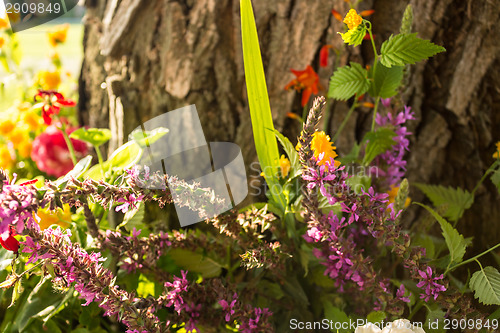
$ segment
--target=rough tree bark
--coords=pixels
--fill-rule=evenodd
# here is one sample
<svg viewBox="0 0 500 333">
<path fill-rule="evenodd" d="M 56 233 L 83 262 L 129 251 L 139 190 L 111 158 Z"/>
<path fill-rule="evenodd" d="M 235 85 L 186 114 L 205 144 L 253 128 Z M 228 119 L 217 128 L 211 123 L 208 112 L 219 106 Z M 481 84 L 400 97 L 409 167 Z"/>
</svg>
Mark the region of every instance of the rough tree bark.
<svg viewBox="0 0 500 333">
<path fill-rule="evenodd" d="M 239 0 L 86 0 L 87 12 L 85 23 L 85 58 L 81 73 L 80 98 L 81 122 L 91 126 L 110 126 L 116 136 L 110 147 L 115 148 L 125 140 L 130 131 L 143 122 L 165 112 L 196 103 L 208 141 L 233 141 L 242 148 L 247 165 L 255 158 L 244 80 L 239 22 Z M 495 39 L 500 36 L 500 5 L 497 1 L 427 0 L 412 0 L 415 18 L 413 28 L 421 36 L 444 46 L 449 51 L 411 69 L 409 84 L 404 91 L 405 100 L 415 111 L 418 119 L 410 127 L 413 133 L 408 169 L 409 181 L 458 186 L 471 190 L 492 161 L 491 155 L 496 141 L 500 140 L 500 44 Z M 297 125 L 285 116 L 289 110 L 301 114 L 299 95 L 282 89 L 293 77 L 289 68 L 302 69 L 311 64 L 317 69 L 319 48 L 325 44 L 331 44 L 338 49 L 344 47 L 336 31 L 342 31 L 343 24 L 334 19 L 329 11 L 333 8 L 342 13 L 348 11 L 348 4 L 341 0 L 279 0 L 273 1 L 253 0 L 275 125 L 293 136 L 298 134 Z M 466 235 L 475 237 L 476 251 L 500 241 L 500 228 L 491 225 L 500 219 L 499 195 L 487 180 L 477 193 L 474 205 L 466 214 L 459 227 Z M 398 31 L 406 1 L 376 0 L 361 3 L 363 9 L 373 8 L 377 12 L 371 17 L 378 42 Z M 370 110 L 361 110 L 354 115 L 336 145 L 341 152 L 348 152 L 354 139 L 360 139 L 369 126 Z M 337 61 L 341 65 L 353 60 L 369 63 L 372 55 L 368 46 L 350 49 L 337 59 L 332 54 L 330 63 Z M 334 132 L 347 112 L 347 103 L 332 103 L 330 129 Z M 321 83 L 326 90 L 332 71 L 331 67 L 319 69 Z M 415 220 L 422 212 L 415 209 L 408 212 L 408 219 Z M 422 195 L 414 191 L 412 198 L 422 200 Z"/>
</svg>

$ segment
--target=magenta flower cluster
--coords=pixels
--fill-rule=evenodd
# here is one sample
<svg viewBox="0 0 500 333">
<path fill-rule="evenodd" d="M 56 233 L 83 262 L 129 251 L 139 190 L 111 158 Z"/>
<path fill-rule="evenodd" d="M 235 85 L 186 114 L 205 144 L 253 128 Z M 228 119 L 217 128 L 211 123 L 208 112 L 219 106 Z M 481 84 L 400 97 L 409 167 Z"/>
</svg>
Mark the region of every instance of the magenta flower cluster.
<svg viewBox="0 0 500 333">
<path fill-rule="evenodd" d="M 378 126 L 392 128 L 397 136 L 393 138 L 396 143 L 389 150 L 375 158 L 374 163 L 376 167 L 371 169 L 372 174 L 376 174 L 380 177 L 385 177 L 385 184 L 389 187 L 400 183 L 405 174 L 407 161 L 403 159 L 405 152 L 409 150 L 409 143 L 408 136 L 412 134 L 404 125 L 407 121 L 415 119 L 414 114 L 411 110 L 412 107 L 404 106 L 404 110 L 395 116 L 389 111 L 386 116 L 382 116 L 379 112 L 376 116 L 376 122 Z M 390 100 L 383 100 L 383 105 L 390 109 Z"/>
</svg>

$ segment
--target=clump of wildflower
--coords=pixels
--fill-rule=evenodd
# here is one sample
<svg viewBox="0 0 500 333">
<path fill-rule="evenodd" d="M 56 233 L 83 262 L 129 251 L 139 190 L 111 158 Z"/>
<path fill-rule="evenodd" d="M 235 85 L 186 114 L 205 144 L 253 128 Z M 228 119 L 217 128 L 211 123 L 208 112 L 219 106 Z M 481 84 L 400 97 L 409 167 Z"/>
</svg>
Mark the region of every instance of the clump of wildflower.
<svg viewBox="0 0 500 333">
<path fill-rule="evenodd" d="M 302 92 L 301 104 L 304 108 L 312 94 L 318 94 L 319 76 L 309 64 L 305 70 L 300 71 L 292 69 L 290 70 L 296 77 L 285 86 L 285 90 L 292 88 L 299 92 Z"/>
<path fill-rule="evenodd" d="M 284 178 L 287 176 L 290 170 L 291 164 L 290 166 L 290 161 L 284 156 L 286 155 L 281 155 L 281 156 L 278 162 L 280 167 L 281 177 Z"/>
<path fill-rule="evenodd" d="M 367 27 L 363 22 L 363 18 L 357 13 L 355 9 L 350 9 L 343 21 L 348 26 L 348 31 L 344 33 L 339 33 L 345 43 L 356 46 L 360 44 L 363 40 L 366 35 Z"/>
<path fill-rule="evenodd" d="M 22 234 L 25 227 L 39 229 L 38 225 L 34 219 L 33 214 L 38 207 L 37 190 L 31 185 L 24 186 L 11 184 L 16 180 L 14 180 L 10 184 L 8 177 L 2 172 L 0 175 L 1 180 L 0 183 L 0 235 L 5 239 L 11 235 L 11 226 L 14 227 L 17 234 Z"/>
<path fill-rule="evenodd" d="M 74 101 L 67 99 L 60 93 L 56 91 L 50 90 L 39 90 L 35 97 L 36 102 L 40 96 L 41 100 L 35 107 L 41 107 L 42 111 L 42 116 L 46 125 L 51 125 L 52 121 L 52 116 L 59 114 L 61 107 L 73 107 L 77 104 Z"/>
<path fill-rule="evenodd" d="M 399 184 L 405 173 L 407 161 L 403 159 L 405 152 L 409 150 L 409 142 L 408 138 L 411 134 L 404 125 L 409 120 L 414 120 L 414 114 L 411 110 L 411 107 L 405 106 L 403 111 L 394 116 L 390 112 L 385 116 L 381 116 L 379 112 L 376 117 L 376 123 L 382 127 L 387 127 L 394 130 L 396 137 L 393 138 L 396 143 L 386 152 L 376 157 L 373 163 L 376 167 L 369 170 L 372 172 L 378 174 L 379 177 L 384 177 L 386 186 L 391 187 L 392 185 Z"/>
<path fill-rule="evenodd" d="M 357 28 L 361 23 L 362 23 L 363 19 L 360 15 L 358 15 L 355 9 L 350 9 L 343 21 L 346 25 L 347 24 L 349 30 Z"/>
<path fill-rule="evenodd" d="M 493 154 L 493 158 L 499 159 L 500 157 L 500 141 L 496 143 L 496 152 Z"/>
<path fill-rule="evenodd" d="M 63 24 L 65 25 L 56 26 L 53 31 L 48 32 L 48 36 L 49 42 L 50 43 L 52 47 L 57 47 L 56 46 L 65 42 L 67 37 L 67 35 L 69 28 L 69 24 Z"/>
<path fill-rule="evenodd" d="M 431 297 L 436 300 L 440 292 L 443 292 L 447 290 L 445 286 L 441 284 L 437 283 L 437 281 L 443 280 L 444 276 L 443 274 L 435 277 L 434 278 L 432 269 L 429 265 L 425 271 L 419 270 L 418 272 L 422 280 L 416 286 L 424 290 L 424 293 L 420 295 L 420 298 L 424 299 L 427 303 Z"/>
</svg>

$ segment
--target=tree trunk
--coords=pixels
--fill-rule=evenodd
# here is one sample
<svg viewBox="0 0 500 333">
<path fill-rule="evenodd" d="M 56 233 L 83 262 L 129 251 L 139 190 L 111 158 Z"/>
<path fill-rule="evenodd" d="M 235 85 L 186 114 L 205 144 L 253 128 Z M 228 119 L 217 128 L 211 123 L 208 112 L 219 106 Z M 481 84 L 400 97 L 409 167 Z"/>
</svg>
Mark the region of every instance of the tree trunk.
<svg viewBox="0 0 500 333">
<path fill-rule="evenodd" d="M 81 122 L 91 126 L 110 126 L 115 135 L 110 151 L 125 141 L 130 131 L 151 118 L 186 105 L 196 104 L 207 141 L 230 141 L 240 145 L 247 166 L 256 159 L 246 97 L 240 35 L 239 0 L 86 0 L 87 14 L 85 22 L 85 58 L 81 73 L 80 98 Z M 418 118 L 410 126 L 413 135 L 407 174 L 411 182 L 418 182 L 458 186 L 471 191 L 491 162 L 495 142 L 500 140 L 500 60 L 500 44 L 495 40 L 500 34 L 499 18 L 500 10 L 498 1 L 426 0 L 412 0 L 414 19 L 413 29 L 422 37 L 444 46 L 448 51 L 413 67 L 404 94 L 406 103 L 412 107 Z M 279 0 L 273 1 L 253 0 L 275 126 L 292 137 L 298 134 L 298 123 L 286 117 L 286 112 L 302 113 L 299 94 L 282 89 L 293 77 L 289 68 L 303 69 L 310 64 L 317 69 L 319 49 L 327 43 L 339 51 L 345 47 L 337 31 L 343 31 L 343 24 L 332 17 L 331 8 L 345 14 L 350 7 L 343 0 Z M 477 193 L 474 205 L 466 214 L 459 227 L 465 235 L 475 237 L 476 251 L 500 241 L 500 228 L 492 226 L 500 217 L 497 191 L 487 180 Z M 407 3 L 403 1 L 377 0 L 362 3 L 362 9 L 376 9 L 372 18 L 377 43 L 399 30 L 400 19 Z M 355 139 L 359 140 L 369 127 L 371 114 L 362 110 L 355 113 L 336 144 L 341 154 L 349 151 Z M 373 59 L 369 44 L 330 57 L 330 67 L 318 69 L 325 94 L 335 61 L 342 65 L 354 60 L 368 63 Z M 330 134 L 335 132 L 350 106 L 345 103 L 331 103 Z M 414 208 L 407 214 L 408 220 L 416 220 L 422 212 Z M 258 172 L 253 167 L 249 171 L 251 181 L 259 181 Z M 415 190 L 411 197 L 422 202 L 423 196 Z"/>
</svg>

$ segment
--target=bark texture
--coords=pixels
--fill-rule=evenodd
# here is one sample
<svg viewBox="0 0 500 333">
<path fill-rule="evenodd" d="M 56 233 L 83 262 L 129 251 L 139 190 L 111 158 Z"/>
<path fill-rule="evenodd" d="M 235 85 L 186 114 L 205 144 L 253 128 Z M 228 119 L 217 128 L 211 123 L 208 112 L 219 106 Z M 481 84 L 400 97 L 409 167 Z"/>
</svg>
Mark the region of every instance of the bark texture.
<svg viewBox="0 0 500 333">
<path fill-rule="evenodd" d="M 231 141 L 241 146 L 247 166 L 256 159 L 247 103 L 241 49 L 239 0 L 86 0 L 87 14 L 85 24 L 85 58 L 81 75 L 80 100 L 81 122 L 91 126 L 110 126 L 115 135 L 111 150 L 124 142 L 132 129 L 155 116 L 186 105 L 196 104 L 208 141 Z M 409 127 L 413 133 L 411 151 L 408 155 L 408 174 L 411 182 L 459 186 L 470 191 L 493 160 L 494 143 L 500 139 L 500 44 L 496 40 L 500 35 L 500 5 L 498 1 L 446 0 L 412 0 L 415 18 L 413 28 L 422 37 L 444 46 L 448 52 L 412 67 L 409 82 L 404 92 L 405 102 L 413 107 L 418 119 Z M 275 125 L 290 136 L 298 135 L 297 123 L 285 117 L 287 112 L 302 113 L 299 94 L 282 89 L 294 77 L 288 69 L 303 69 L 310 64 L 317 69 L 319 49 L 327 43 L 339 50 L 344 47 L 336 31 L 342 31 L 344 25 L 331 15 L 332 7 L 341 13 L 347 12 L 348 4 L 342 0 L 279 0 L 273 1 L 253 0 Z M 468 236 L 474 236 L 476 250 L 492 245 L 500 240 L 500 228 L 492 226 L 500 220 L 499 195 L 488 180 L 477 193 L 474 204 L 458 227 Z M 375 0 L 361 3 L 362 9 L 376 9 L 372 18 L 377 43 L 399 31 L 400 19 L 408 1 Z M 354 114 L 336 145 L 342 154 L 349 151 L 355 139 L 361 139 L 371 120 L 370 110 L 360 110 Z M 349 48 L 338 56 L 330 55 L 331 67 L 318 69 L 325 95 L 334 62 L 342 65 L 354 60 L 369 63 L 373 57 L 369 44 L 358 49 Z M 346 103 L 331 103 L 330 133 L 336 130 L 349 108 Z M 408 212 L 408 219 L 415 220 L 422 212 L 415 209 Z M 423 196 L 415 190 L 412 198 L 421 201 Z M 248 170 L 254 177 L 258 171 Z"/>
</svg>

